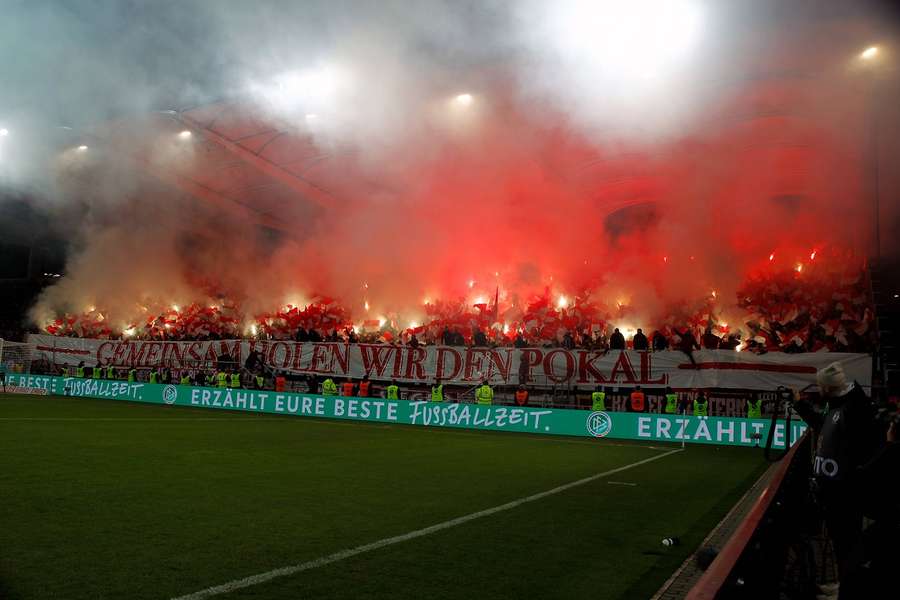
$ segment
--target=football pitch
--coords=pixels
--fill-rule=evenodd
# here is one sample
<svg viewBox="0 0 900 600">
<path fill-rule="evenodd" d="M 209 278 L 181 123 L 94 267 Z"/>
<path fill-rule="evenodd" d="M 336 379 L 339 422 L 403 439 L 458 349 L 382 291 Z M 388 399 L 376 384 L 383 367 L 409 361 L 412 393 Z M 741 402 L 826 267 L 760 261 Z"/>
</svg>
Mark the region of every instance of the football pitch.
<svg viewBox="0 0 900 600">
<path fill-rule="evenodd" d="M 0 598 L 120 599 L 220 598 L 224 599 L 386 598 L 649 598 L 703 539 L 766 467 L 760 450 L 730 447 L 657 445 L 275 416 L 77 398 L 0 395 Z M 664 547 L 662 538 L 681 537 L 681 546 Z"/>
</svg>

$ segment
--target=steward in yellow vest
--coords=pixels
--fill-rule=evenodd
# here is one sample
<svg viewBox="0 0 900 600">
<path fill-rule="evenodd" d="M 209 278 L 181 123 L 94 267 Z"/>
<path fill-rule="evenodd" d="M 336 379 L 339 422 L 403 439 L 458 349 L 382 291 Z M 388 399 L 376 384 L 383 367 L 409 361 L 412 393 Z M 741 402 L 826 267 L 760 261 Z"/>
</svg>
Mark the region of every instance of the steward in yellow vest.
<svg viewBox="0 0 900 600">
<path fill-rule="evenodd" d="M 393 400 L 399 400 L 399 388 L 396 381 L 392 381 L 390 385 L 386 389 L 386 398 Z"/>
<path fill-rule="evenodd" d="M 327 378 L 322 385 L 322 391 L 323 395 L 328 396 L 337 396 L 337 386 L 332 378 Z"/>
<path fill-rule="evenodd" d="M 494 394 L 492 388 L 489 386 L 487 381 L 485 381 L 481 386 L 477 388 L 475 396 L 476 396 L 476 403 L 482 405 L 491 405 L 493 400 L 493 396 Z"/>
<path fill-rule="evenodd" d="M 757 398 L 755 403 L 749 400 L 747 402 L 747 418 L 762 418 L 761 408 L 762 402 L 762 398 Z"/>
<path fill-rule="evenodd" d="M 664 411 L 667 414 L 676 414 L 678 410 L 678 397 L 669 386 L 666 389 L 665 397 L 666 403 Z"/>
<path fill-rule="evenodd" d="M 431 402 L 444 402 L 443 389 L 443 384 L 439 383 L 437 380 L 431 388 Z"/>
<path fill-rule="evenodd" d="M 606 393 L 604 388 L 598 388 L 591 394 L 592 402 L 592 411 L 606 411 L 605 402 Z"/>
<path fill-rule="evenodd" d="M 700 392 L 694 401 L 693 408 L 693 416 L 708 416 L 708 400 L 703 392 Z"/>
</svg>

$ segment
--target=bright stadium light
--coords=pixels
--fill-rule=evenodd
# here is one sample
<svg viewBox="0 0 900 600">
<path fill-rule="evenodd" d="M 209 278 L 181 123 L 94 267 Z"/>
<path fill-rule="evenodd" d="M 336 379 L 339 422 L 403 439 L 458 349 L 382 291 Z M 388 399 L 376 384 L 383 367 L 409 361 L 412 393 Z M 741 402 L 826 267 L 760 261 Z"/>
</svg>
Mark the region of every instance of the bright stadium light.
<svg viewBox="0 0 900 600">
<path fill-rule="evenodd" d="M 83 152 L 89 149 L 87 145 L 81 145 L 77 147 L 77 149 L 78 151 Z"/>
<path fill-rule="evenodd" d="M 615 76 L 641 79 L 666 75 L 667 66 L 683 58 L 698 43 L 702 22 L 702 13 L 697 0 L 559 0 L 553 3 L 547 3 L 543 23 L 547 43 L 555 45 L 560 54 L 581 67 L 590 69 L 593 77 Z"/>
<path fill-rule="evenodd" d="M 0 130 L 0 136 L 4 136 L 2 137 L 8 136 L 9 132 L 8 129 L 4 128 L 3 128 L 1 129 Z"/>
<path fill-rule="evenodd" d="M 177 135 L 182 139 L 187 139 L 191 137 L 192 136 L 192 132 L 188 130 L 183 130 Z"/>
<path fill-rule="evenodd" d="M 472 104 L 473 100 L 473 96 L 468 93 L 461 93 L 456 96 L 454 100 L 458 105 L 463 106 L 468 106 Z"/>
<path fill-rule="evenodd" d="M 313 113 L 309 113 L 305 115 L 305 120 L 309 123 L 316 121 L 318 119 L 318 115 L 317 115 Z"/>
<path fill-rule="evenodd" d="M 876 57 L 879 51 L 877 46 L 872 46 L 864 50 L 860 55 L 860 57 L 865 60 L 870 60 Z"/>
</svg>

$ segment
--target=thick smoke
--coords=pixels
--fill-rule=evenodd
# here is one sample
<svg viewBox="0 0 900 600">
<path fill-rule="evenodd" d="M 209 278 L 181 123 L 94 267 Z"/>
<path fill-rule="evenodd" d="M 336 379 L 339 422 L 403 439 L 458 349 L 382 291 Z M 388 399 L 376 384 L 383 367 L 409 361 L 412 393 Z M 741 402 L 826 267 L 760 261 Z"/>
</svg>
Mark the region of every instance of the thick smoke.
<svg viewBox="0 0 900 600">
<path fill-rule="evenodd" d="M 871 244 L 869 121 L 870 81 L 855 57 L 874 38 L 887 50 L 891 38 L 871 25 L 877 13 L 851 12 L 815 19 L 801 11 L 788 17 L 763 3 L 661 2 L 380 2 L 154 3 L 146 6 L 115 2 L 19 3 L 1 15 L 3 54 L 20 58 L 1 67 L 0 111 L 10 134 L 0 142 L 5 184 L 35 190 L 53 222 L 75 241 L 64 277 L 43 295 L 32 314 L 39 326 L 52 316 L 96 306 L 119 328 L 168 304 L 239 302 L 251 315 L 313 300 L 316 294 L 338 298 L 360 319 L 386 313 L 421 320 L 423 299 L 491 300 L 497 289 L 508 303 L 544 293 L 636 307 L 636 316 L 647 320 L 675 302 L 716 294 L 731 299 L 743 280 L 773 262 L 789 270 L 818 248 L 856 248 L 862 255 Z M 323 155 L 345 173 L 332 209 L 311 209 L 285 223 L 294 234 L 268 234 L 245 215 L 224 212 L 165 186 L 152 177 L 152 168 L 188 173 L 199 146 L 178 142 L 164 112 L 220 100 L 240 102 L 260 118 L 311 136 Z M 99 143 L 111 127 L 129 128 L 141 160 Z M 881 95 L 892 98 L 897 85 L 882 74 Z M 897 175 L 882 174 L 882 187 L 897 190 Z"/>
</svg>

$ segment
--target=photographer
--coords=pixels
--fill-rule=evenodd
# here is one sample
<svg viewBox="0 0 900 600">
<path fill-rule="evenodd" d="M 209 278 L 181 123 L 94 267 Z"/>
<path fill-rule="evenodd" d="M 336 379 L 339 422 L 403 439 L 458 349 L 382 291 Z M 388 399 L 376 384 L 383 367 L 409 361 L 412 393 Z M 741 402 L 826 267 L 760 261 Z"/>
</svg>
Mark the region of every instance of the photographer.
<svg viewBox="0 0 900 600">
<path fill-rule="evenodd" d="M 860 592 L 865 584 L 861 571 L 863 560 L 862 529 L 863 521 L 863 495 L 859 492 L 866 478 L 861 470 L 879 451 L 884 444 L 885 434 L 877 419 L 873 403 L 858 384 L 848 382 L 840 364 L 835 362 L 817 372 L 817 382 L 825 408 L 819 409 L 795 396 L 795 409 L 817 436 L 813 469 L 814 479 L 813 488 L 822 510 L 828 533 L 833 543 L 837 561 L 841 599 L 861 598 Z"/>
</svg>

